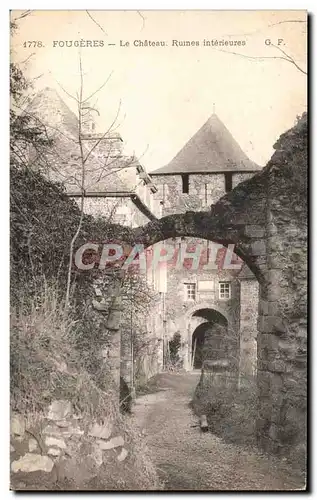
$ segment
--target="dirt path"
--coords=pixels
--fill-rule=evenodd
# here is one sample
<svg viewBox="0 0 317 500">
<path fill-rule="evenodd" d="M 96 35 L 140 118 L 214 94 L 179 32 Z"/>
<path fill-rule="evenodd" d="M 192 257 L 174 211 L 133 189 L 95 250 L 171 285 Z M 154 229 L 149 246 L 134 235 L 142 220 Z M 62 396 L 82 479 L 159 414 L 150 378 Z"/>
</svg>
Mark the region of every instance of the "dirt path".
<svg viewBox="0 0 317 500">
<path fill-rule="evenodd" d="M 140 430 L 146 436 L 146 440 L 166 490 L 257 490 L 261 491 L 294 490 L 300 490 L 304 488 L 303 479 L 290 470 L 285 462 L 245 449 L 240 446 L 226 443 L 220 438 L 210 433 L 201 433 L 198 424 L 198 420 L 188 405 L 198 381 L 199 373 L 188 374 L 162 374 L 157 377 L 158 392 L 139 397 L 134 408 L 134 418 Z"/>
</svg>

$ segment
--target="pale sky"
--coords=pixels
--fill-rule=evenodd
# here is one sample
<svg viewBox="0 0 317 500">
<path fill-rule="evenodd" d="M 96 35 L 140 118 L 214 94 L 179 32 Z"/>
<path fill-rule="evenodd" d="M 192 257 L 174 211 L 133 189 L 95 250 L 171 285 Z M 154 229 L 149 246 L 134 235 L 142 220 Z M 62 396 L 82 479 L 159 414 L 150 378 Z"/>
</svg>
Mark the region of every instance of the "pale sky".
<svg viewBox="0 0 317 500">
<path fill-rule="evenodd" d="M 19 21 L 19 31 L 12 41 L 13 61 L 24 61 L 33 53 L 27 63 L 27 75 L 36 78 L 36 88 L 54 87 L 70 107 L 76 111 L 76 103 L 61 90 L 59 83 L 72 95 L 79 91 L 79 49 L 81 53 L 84 74 L 84 96 L 86 97 L 100 87 L 112 73 L 107 85 L 91 100 L 93 104 L 98 97 L 97 106 L 101 114 L 99 126 L 101 132 L 114 120 L 121 100 L 117 129 L 121 133 L 127 153 L 135 152 L 149 172 L 168 163 L 197 130 L 201 127 L 213 112 L 213 102 L 217 114 L 249 157 L 262 166 L 271 158 L 273 144 L 282 133 L 293 125 L 297 115 L 306 110 L 306 76 L 292 64 L 282 59 L 249 59 L 243 56 L 284 57 L 282 50 L 294 59 L 300 68 L 306 70 L 306 22 L 284 22 L 287 21 L 306 21 L 306 11 L 89 11 L 95 22 L 83 11 L 32 11 L 31 15 Z M 103 41 L 104 47 L 53 47 L 53 41 L 90 40 Z M 203 46 L 203 40 L 246 41 L 244 46 Z M 134 47 L 134 40 L 166 41 L 164 47 Z M 172 46 L 173 41 L 198 41 L 200 45 L 192 47 Z M 36 48 L 23 47 L 23 42 L 42 41 L 44 47 Z M 269 38 L 272 44 L 279 45 L 281 50 L 264 43 Z M 131 43 L 129 47 L 120 47 L 120 40 Z M 12 17 L 17 17 L 21 12 L 13 10 Z M 229 54 L 229 50 L 242 55 Z"/>
</svg>

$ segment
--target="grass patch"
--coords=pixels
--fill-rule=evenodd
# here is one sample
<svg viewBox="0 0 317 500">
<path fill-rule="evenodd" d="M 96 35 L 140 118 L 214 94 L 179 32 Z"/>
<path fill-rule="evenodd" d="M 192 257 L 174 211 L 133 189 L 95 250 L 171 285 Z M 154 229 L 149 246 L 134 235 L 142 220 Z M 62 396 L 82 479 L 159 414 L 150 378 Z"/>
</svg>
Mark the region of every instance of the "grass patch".
<svg viewBox="0 0 317 500">
<path fill-rule="evenodd" d="M 162 389 L 160 386 L 160 381 L 157 375 L 152 377 L 145 383 L 141 384 L 140 384 L 136 386 L 136 395 L 139 396 L 150 394 L 161 391 Z"/>
<path fill-rule="evenodd" d="M 75 413 L 81 414 L 83 426 L 87 429 L 93 422 L 101 422 L 106 419 L 113 423 L 117 434 L 123 436 L 129 450 L 129 457 L 124 464 L 124 468 L 115 460 L 103 465 L 94 480 L 94 485 L 99 489 L 144 489 L 148 490 L 160 488 L 157 475 L 146 446 L 128 417 L 122 414 L 117 403 L 118 395 L 114 392 L 110 372 L 105 369 L 106 377 L 101 388 L 93 377 L 86 369 L 80 352 L 76 347 L 76 338 L 79 320 L 64 312 L 64 305 L 57 290 L 53 287 L 46 287 L 32 301 L 21 300 L 19 306 L 12 310 L 11 317 L 10 375 L 11 379 L 11 410 L 23 415 L 31 427 L 40 425 L 50 403 L 56 399 L 65 399 L 71 402 Z M 86 456 L 79 455 L 78 459 L 85 465 Z"/>
<path fill-rule="evenodd" d="M 203 379 L 201 378 L 194 395 L 192 406 L 196 414 L 200 415 L 204 414 L 207 416 L 209 431 L 231 443 L 253 446 L 256 445 L 257 392 L 256 387 L 256 380 L 252 378 L 247 378 L 237 387 L 233 380 L 227 382 L 218 380 L 216 384 L 212 378 L 205 375 Z"/>
</svg>

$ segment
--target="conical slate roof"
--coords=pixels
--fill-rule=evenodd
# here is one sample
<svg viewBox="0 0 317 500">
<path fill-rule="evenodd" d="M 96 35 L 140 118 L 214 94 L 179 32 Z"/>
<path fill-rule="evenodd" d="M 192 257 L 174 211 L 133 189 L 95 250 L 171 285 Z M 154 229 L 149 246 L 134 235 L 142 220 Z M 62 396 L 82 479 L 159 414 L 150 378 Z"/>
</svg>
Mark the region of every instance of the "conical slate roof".
<svg viewBox="0 0 317 500">
<path fill-rule="evenodd" d="M 151 175 L 191 173 L 225 172 L 226 171 L 256 171 L 261 168 L 247 157 L 226 127 L 221 121 L 216 114 L 212 114 L 208 120 L 186 144 L 172 160 L 169 164 L 152 172 Z"/>
</svg>

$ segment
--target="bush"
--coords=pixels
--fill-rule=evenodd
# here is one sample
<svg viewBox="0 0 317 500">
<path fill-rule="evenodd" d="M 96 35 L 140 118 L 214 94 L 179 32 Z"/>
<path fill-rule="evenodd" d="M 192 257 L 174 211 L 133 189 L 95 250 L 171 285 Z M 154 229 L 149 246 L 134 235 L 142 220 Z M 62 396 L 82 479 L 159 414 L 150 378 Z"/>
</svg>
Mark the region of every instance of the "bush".
<svg viewBox="0 0 317 500">
<path fill-rule="evenodd" d="M 48 407 L 52 401 L 62 399 L 70 401 L 75 412 L 82 417 L 81 421 L 86 429 L 94 422 L 102 422 L 106 419 L 114 423 L 117 432 L 124 436 L 126 442 L 130 444 L 129 449 L 130 457 L 126 463 L 123 477 L 121 468 L 116 460 L 107 464 L 95 478 L 93 488 L 98 489 L 154 489 L 159 487 L 155 468 L 148 455 L 147 449 L 131 422 L 118 411 L 117 396 L 110 390 L 112 374 L 105 372 L 104 387 L 108 387 L 107 391 L 100 388 L 90 374 L 86 370 L 76 346 L 77 325 L 80 316 L 76 322 L 71 314 L 65 315 L 64 303 L 59 300 L 59 294 L 56 288 L 48 286 L 39 292 L 36 299 L 20 300 L 20 306 L 13 309 L 11 317 L 11 346 L 10 353 L 11 375 L 11 410 L 23 415 L 31 427 L 38 427 L 44 417 Z M 85 464 L 85 457 L 78 448 L 78 457 Z M 76 470 L 74 470 L 74 480 L 76 484 Z M 64 489 L 65 484 L 61 484 L 60 488 Z"/>
<path fill-rule="evenodd" d="M 216 380 L 209 374 L 204 372 L 196 389 L 192 404 L 195 412 L 199 415 L 206 414 L 210 431 L 229 442 L 246 445 L 256 445 L 257 396 L 256 385 L 256 380 L 250 377 L 242 380 L 239 388 L 235 377 L 221 376 Z"/>
<path fill-rule="evenodd" d="M 10 347 L 11 409 L 23 414 L 28 413 L 41 413 L 50 401 L 54 399 L 69 399 L 77 410 L 91 417 L 96 417 L 98 413 L 102 414 L 105 410 L 106 401 L 105 396 L 85 369 L 76 346 L 77 321 L 69 314 L 65 316 L 64 305 L 60 300 L 57 289 L 48 286 L 38 293 L 36 298 L 20 300 L 19 306 L 13 309 L 11 316 Z"/>
<path fill-rule="evenodd" d="M 41 173 L 11 165 L 10 248 L 11 257 L 10 266 L 10 291 L 11 305 L 22 318 L 34 315 L 34 304 L 40 302 L 44 316 L 43 306 L 44 302 L 43 290 L 52 287 L 60 306 L 65 298 L 70 248 L 70 243 L 80 218 L 80 211 L 76 203 L 68 197 L 63 187 L 44 178 Z M 82 364 L 89 373 L 93 375 L 95 381 L 104 390 L 105 370 L 101 357 L 101 346 L 111 342 L 104 324 L 105 318 L 93 310 L 91 303 L 94 296 L 93 281 L 99 271 L 86 273 L 72 270 L 71 312 L 73 318 L 80 318 L 73 330 L 73 343 L 80 354 Z M 75 251 L 82 243 L 93 240 L 101 243 L 112 226 L 105 221 L 96 219 L 85 215 Z M 14 334 L 11 342 L 17 342 L 19 337 Z M 54 216 L 52 216 L 52 207 L 54 207 Z"/>
</svg>

